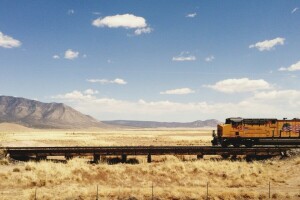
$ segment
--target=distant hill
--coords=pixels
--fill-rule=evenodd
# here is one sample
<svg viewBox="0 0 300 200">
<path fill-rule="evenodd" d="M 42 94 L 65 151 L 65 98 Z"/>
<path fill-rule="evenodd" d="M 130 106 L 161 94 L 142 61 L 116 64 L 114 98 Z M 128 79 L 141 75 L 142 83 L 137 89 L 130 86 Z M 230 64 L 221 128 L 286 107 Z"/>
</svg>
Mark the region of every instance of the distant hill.
<svg viewBox="0 0 300 200">
<path fill-rule="evenodd" d="M 26 127 L 22 125 L 12 123 L 8 123 L 4 122 L 5 123 L 0 123 L 0 133 L 1 131 L 10 132 L 29 132 L 38 131 L 42 129 L 35 129 Z"/>
<path fill-rule="evenodd" d="M 132 127 L 147 128 L 158 128 L 162 127 L 169 128 L 191 128 L 210 127 L 216 127 L 218 123 L 221 123 L 217 120 L 213 119 L 208 119 L 210 120 L 205 120 L 203 121 L 199 120 L 197 121 L 184 123 L 176 122 L 166 122 L 146 121 L 138 121 L 124 120 L 104 121 L 101 122 L 112 125 L 116 125 Z"/>
<path fill-rule="evenodd" d="M 40 128 L 67 128 L 65 129 L 74 128 L 103 127 L 107 127 L 107 125 L 91 117 L 92 116 L 85 115 L 66 105 L 61 103 L 43 103 L 38 101 L 22 98 L 7 96 L 0 96 L 0 123 L 6 122 L 19 124 L 27 127 Z"/>
</svg>

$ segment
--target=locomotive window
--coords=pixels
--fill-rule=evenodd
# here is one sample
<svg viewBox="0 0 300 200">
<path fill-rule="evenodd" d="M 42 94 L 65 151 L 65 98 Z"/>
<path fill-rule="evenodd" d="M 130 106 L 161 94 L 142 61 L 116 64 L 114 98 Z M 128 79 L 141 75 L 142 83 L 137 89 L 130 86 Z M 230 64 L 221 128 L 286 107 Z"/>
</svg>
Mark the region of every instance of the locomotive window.
<svg viewBox="0 0 300 200">
<path fill-rule="evenodd" d="M 235 126 L 241 125 L 243 123 L 239 122 L 236 122 L 232 121 L 232 125 Z"/>
</svg>

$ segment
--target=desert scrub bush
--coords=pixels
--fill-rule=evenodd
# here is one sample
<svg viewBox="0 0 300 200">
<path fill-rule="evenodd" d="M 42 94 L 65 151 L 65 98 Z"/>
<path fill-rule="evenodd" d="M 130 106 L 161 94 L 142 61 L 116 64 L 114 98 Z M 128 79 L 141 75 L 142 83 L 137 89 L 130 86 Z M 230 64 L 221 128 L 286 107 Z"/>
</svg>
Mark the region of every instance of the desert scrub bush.
<svg viewBox="0 0 300 200">
<path fill-rule="evenodd" d="M 7 153 L 5 149 L 0 149 L 0 159 L 2 159 L 6 157 Z"/>
<path fill-rule="evenodd" d="M 0 165 L 8 165 L 9 164 L 9 160 L 6 156 L 7 154 L 6 150 L 2 149 L 0 151 Z"/>
<path fill-rule="evenodd" d="M 14 169 L 13 167 L 13 172 L 20 172 L 21 171 L 20 168 L 16 167 Z"/>
<path fill-rule="evenodd" d="M 9 165 L 9 160 L 6 158 L 2 158 L 4 159 L 0 159 L 0 165 Z"/>
</svg>

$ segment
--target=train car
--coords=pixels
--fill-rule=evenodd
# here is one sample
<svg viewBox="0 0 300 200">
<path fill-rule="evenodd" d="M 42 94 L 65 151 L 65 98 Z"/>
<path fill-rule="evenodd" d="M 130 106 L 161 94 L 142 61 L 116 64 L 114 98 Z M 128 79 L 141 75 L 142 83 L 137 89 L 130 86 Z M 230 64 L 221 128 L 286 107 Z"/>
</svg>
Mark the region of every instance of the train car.
<svg viewBox="0 0 300 200">
<path fill-rule="evenodd" d="M 269 118 L 251 119 L 236 117 L 238 118 L 227 118 L 224 124 L 219 124 L 217 127 L 217 134 L 213 133 L 212 145 L 220 145 L 223 147 L 227 147 L 230 145 L 237 147 L 244 145 L 247 147 L 251 147 L 254 145 L 258 145 L 262 144 L 267 145 L 290 145 L 288 144 L 299 145 L 300 143 L 300 119 L 296 118 L 289 120 L 285 118 L 281 120 L 273 118 Z"/>
</svg>

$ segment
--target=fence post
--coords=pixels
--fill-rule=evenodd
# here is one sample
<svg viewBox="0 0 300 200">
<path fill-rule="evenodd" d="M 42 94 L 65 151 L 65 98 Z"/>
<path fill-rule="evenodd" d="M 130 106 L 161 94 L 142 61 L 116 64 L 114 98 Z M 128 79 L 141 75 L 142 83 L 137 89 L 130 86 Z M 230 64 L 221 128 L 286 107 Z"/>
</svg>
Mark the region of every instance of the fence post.
<svg viewBox="0 0 300 200">
<path fill-rule="evenodd" d="M 209 183 L 207 181 L 207 195 L 206 193 L 207 198 L 206 199 L 208 200 L 209 199 L 208 192 L 208 185 Z"/>
<path fill-rule="evenodd" d="M 271 184 L 269 180 L 269 200 L 271 197 Z"/>
<path fill-rule="evenodd" d="M 35 198 L 33 199 L 37 200 L 37 188 L 35 188 Z"/>
<path fill-rule="evenodd" d="M 152 200 L 154 200 L 154 190 L 153 187 L 154 189 L 153 183 L 152 181 Z"/>
<path fill-rule="evenodd" d="M 98 200 L 98 184 L 97 186 L 97 191 L 96 196 L 96 200 Z"/>
</svg>

